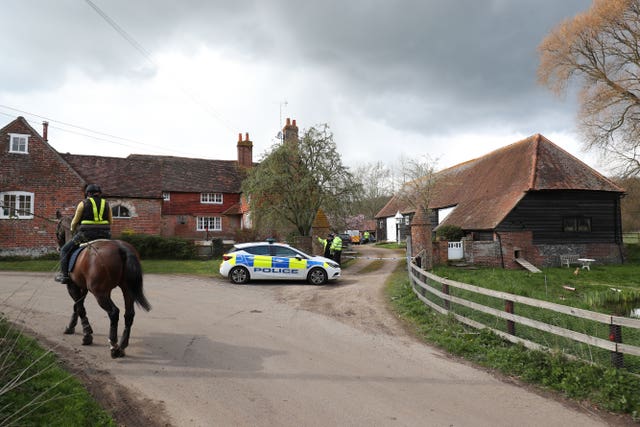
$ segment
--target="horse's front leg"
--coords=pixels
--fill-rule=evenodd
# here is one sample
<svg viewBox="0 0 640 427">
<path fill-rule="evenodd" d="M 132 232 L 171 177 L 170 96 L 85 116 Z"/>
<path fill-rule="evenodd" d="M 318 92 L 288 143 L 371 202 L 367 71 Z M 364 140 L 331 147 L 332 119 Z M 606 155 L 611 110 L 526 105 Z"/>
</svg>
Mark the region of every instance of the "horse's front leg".
<svg viewBox="0 0 640 427">
<path fill-rule="evenodd" d="M 77 324 L 78 318 L 80 318 L 83 330 L 83 345 L 91 345 L 93 340 L 92 336 L 93 332 L 88 319 L 84 305 L 84 300 L 87 294 L 87 289 L 81 289 L 73 284 L 67 284 L 67 291 L 74 301 L 74 311 L 70 320 L 70 322 L 64 332 L 66 334 L 72 334 L 75 332 L 75 328 Z"/>
</svg>

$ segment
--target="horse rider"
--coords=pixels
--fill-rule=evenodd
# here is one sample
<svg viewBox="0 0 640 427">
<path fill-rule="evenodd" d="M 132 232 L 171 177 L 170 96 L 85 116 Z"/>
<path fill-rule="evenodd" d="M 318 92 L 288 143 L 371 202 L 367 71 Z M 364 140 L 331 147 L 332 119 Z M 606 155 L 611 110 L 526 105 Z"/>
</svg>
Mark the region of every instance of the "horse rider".
<svg viewBox="0 0 640 427">
<path fill-rule="evenodd" d="M 82 243 L 98 239 L 111 239 L 112 212 L 108 203 L 102 196 L 102 192 L 100 186 L 93 184 L 89 184 L 85 190 L 85 199 L 79 202 L 70 226 L 70 230 L 73 236 L 70 240 L 63 245 L 60 252 L 60 264 L 61 270 L 60 274 L 56 276 L 55 280 L 64 284 L 68 284 L 72 283 L 68 271 L 70 254 Z"/>
</svg>

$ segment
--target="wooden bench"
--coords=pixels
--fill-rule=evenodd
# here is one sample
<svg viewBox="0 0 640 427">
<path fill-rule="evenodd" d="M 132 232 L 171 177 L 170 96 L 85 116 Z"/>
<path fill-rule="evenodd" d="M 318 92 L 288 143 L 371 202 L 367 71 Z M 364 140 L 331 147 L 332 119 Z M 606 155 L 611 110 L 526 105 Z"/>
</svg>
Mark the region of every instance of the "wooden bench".
<svg viewBox="0 0 640 427">
<path fill-rule="evenodd" d="M 560 255 L 560 262 L 561 266 L 571 267 L 572 264 L 577 265 L 582 264 L 578 260 L 580 257 L 580 255 L 574 254 L 567 254 L 563 255 Z"/>
</svg>

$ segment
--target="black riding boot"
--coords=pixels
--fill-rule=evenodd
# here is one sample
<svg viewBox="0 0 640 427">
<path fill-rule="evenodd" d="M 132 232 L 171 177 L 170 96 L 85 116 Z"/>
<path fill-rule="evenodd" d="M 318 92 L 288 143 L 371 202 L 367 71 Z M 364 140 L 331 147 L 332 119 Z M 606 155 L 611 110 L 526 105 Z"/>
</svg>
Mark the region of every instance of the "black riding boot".
<svg viewBox="0 0 640 427">
<path fill-rule="evenodd" d="M 71 279 L 70 279 L 68 270 L 70 254 L 72 253 L 74 245 L 72 240 L 70 244 L 66 244 L 61 248 L 61 252 L 60 267 L 61 271 L 55 278 L 55 280 L 64 284 L 68 284 L 72 283 Z"/>
</svg>

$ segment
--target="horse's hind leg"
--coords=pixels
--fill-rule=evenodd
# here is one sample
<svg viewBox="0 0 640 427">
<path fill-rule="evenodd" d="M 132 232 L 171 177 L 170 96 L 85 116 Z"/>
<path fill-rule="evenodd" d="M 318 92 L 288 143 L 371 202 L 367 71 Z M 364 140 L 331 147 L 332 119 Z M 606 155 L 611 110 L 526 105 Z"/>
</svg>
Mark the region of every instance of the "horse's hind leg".
<svg viewBox="0 0 640 427">
<path fill-rule="evenodd" d="M 88 345 L 92 344 L 93 339 L 92 337 L 93 331 L 91 327 L 87 316 L 86 315 L 86 310 L 84 306 L 84 300 L 87 294 L 87 289 L 82 289 L 73 284 L 68 284 L 67 287 L 68 292 L 74 301 L 74 311 L 71 317 L 70 322 L 64 332 L 66 334 L 72 334 L 75 332 L 75 328 L 77 324 L 78 318 L 80 318 L 83 330 L 83 345 Z"/>
<path fill-rule="evenodd" d="M 135 316 L 134 303 L 133 299 L 125 292 L 123 292 L 125 303 L 125 312 L 124 316 L 125 324 L 121 338 L 120 343 L 120 348 L 124 357 L 124 349 L 128 346 L 131 329 Z"/>
<path fill-rule="evenodd" d="M 100 307 L 106 311 L 110 320 L 109 342 L 111 347 L 111 358 L 123 357 L 124 353 L 119 346 L 117 341 L 118 335 L 119 310 L 108 295 L 96 295 L 96 298 Z"/>
</svg>

